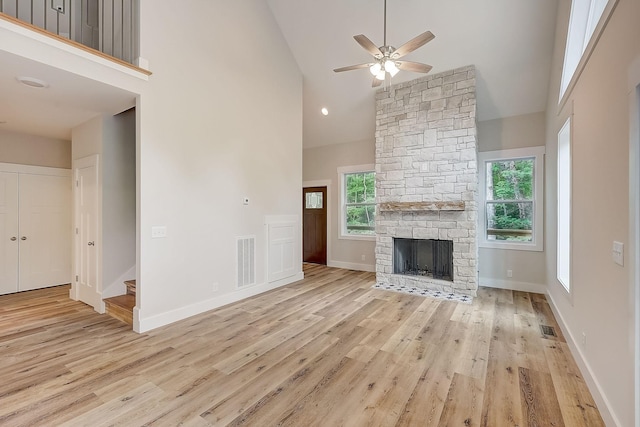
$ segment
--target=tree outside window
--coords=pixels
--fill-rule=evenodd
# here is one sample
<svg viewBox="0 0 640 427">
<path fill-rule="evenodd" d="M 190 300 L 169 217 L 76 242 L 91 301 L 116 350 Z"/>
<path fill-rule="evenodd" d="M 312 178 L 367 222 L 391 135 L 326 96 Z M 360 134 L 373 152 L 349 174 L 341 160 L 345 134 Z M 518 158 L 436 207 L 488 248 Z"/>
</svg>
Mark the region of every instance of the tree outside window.
<svg viewBox="0 0 640 427">
<path fill-rule="evenodd" d="M 346 228 L 346 234 L 351 235 L 375 235 L 375 174 L 372 170 L 367 172 L 349 173 L 344 173 L 344 195 L 345 207 L 344 211 Z"/>
<path fill-rule="evenodd" d="M 526 242 L 531 242 L 533 237 L 534 158 L 527 158 L 486 162 L 486 226 L 487 240 Z"/>
</svg>

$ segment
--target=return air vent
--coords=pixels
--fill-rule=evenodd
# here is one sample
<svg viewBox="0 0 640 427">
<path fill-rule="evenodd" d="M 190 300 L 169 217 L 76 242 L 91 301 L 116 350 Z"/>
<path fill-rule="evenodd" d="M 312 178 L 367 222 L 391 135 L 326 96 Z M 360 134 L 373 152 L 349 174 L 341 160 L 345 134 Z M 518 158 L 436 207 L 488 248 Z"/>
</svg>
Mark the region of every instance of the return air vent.
<svg viewBox="0 0 640 427">
<path fill-rule="evenodd" d="M 542 325 L 540 325 L 541 330 L 543 334 L 543 335 L 557 337 L 555 330 L 552 326 Z"/>
<path fill-rule="evenodd" d="M 237 287 L 240 288 L 255 284 L 255 236 L 237 237 Z"/>
</svg>

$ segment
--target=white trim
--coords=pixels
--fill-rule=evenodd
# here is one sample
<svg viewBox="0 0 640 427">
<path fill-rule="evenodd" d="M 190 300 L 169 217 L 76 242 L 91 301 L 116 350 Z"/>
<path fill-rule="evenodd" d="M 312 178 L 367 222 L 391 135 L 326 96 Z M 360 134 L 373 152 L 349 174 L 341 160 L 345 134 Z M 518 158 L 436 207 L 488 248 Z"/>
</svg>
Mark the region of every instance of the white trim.
<svg viewBox="0 0 640 427">
<path fill-rule="evenodd" d="M 219 296 L 148 317 L 144 317 L 144 311 L 134 306 L 134 331 L 141 333 L 179 321 L 232 303 L 240 301 L 245 299 L 280 287 L 304 279 L 304 272 L 300 272 L 295 275 L 281 280 L 252 286 Z"/>
<path fill-rule="evenodd" d="M 331 180 L 315 180 L 311 181 L 303 181 L 302 188 L 317 187 L 326 187 L 327 194 L 325 204 L 326 202 L 327 228 L 326 232 L 327 240 L 327 251 L 326 256 L 327 262 L 331 259 L 332 251 L 332 235 L 331 231 L 332 223 L 332 217 L 331 213 L 332 211 L 331 198 L 332 190 L 331 188 L 332 184 Z M 301 227 L 301 240 L 303 235 L 303 223 L 304 219 L 303 218 L 300 225 Z"/>
<path fill-rule="evenodd" d="M 640 56 L 632 64 L 629 70 L 628 96 L 629 102 L 630 126 L 629 156 L 630 160 L 629 167 L 629 247 L 628 255 L 629 263 L 629 291 L 632 316 L 630 328 L 632 331 L 634 363 L 634 388 L 635 426 L 640 427 Z"/>
<path fill-rule="evenodd" d="M 544 221 L 544 162 L 545 146 L 540 146 L 515 149 L 478 152 L 479 192 L 478 226 L 479 230 L 478 243 L 479 247 L 510 250 L 543 251 L 544 247 L 544 231 L 543 227 Z M 534 158 L 534 179 L 533 212 L 534 218 L 532 242 L 521 242 L 491 241 L 486 239 L 486 168 L 485 163 L 491 161 L 499 161 L 524 158 Z"/>
<path fill-rule="evenodd" d="M 544 284 L 506 280 L 490 278 L 485 278 L 479 277 L 479 286 L 511 290 L 516 291 L 543 294 L 547 294 L 547 286 Z"/>
<path fill-rule="evenodd" d="M 371 235 L 352 235 L 346 233 L 346 225 L 344 219 L 346 214 L 345 209 L 345 196 L 344 191 L 345 187 L 344 176 L 346 174 L 355 173 L 372 172 L 375 174 L 375 164 L 365 164 L 363 165 L 343 166 L 337 168 L 339 187 L 338 225 L 338 239 L 343 240 L 348 240 L 375 241 L 376 237 L 375 233 Z"/>
<path fill-rule="evenodd" d="M 58 168 L 38 166 L 18 164 L 8 163 L 0 163 L 0 172 L 19 173 L 25 173 L 35 175 L 45 175 L 52 176 L 71 177 L 72 175 L 72 170 L 64 168 Z"/>
<path fill-rule="evenodd" d="M 353 263 L 339 261 L 331 260 L 326 264 L 330 267 L 359 271 L 374 272 L 376 271 L 376 265 L 367 264 Z"/>
<path fill-rule="evenodd" d="M 554 316 L 563 333 L 572 355 L 580 371 L 602 417 L 606 426 L 622 426 L 612 410 L 611 404 L 604 393 L 592 370 L 580 348 L 575 338 L 570 332 L 563 317 L 558 309 L 550 292 L 546 292 L 546 296 Z"/>
<path fill-rule="evenodd" d="M 581 58 L 573 72 L 572 77 L 565 89 L 562 93 L 562 79 L 560 89 L 558 107 L 558 114 L 563 108 L 570 96 L 581 75 L 603 32 L 619 0 L 609 0 L 590 38 L 589 42 L 584 49 L 581 55 Z M 571 21 L 569 24 L 567 39 L 569 39 L 570 35 Z M 565 62 L 567 54 L 565 45 Z M 563 71 L 562 75 L 564 75 L 564 60 L 563 63 Z"/>
</svg>

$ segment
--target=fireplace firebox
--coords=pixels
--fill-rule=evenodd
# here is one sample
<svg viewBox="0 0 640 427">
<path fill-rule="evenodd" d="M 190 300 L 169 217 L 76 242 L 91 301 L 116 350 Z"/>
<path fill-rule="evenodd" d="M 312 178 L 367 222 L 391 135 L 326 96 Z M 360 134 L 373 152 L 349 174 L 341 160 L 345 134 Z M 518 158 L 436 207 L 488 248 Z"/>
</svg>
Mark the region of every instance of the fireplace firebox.
<svg viewBox="0 0 640 427">
<path fill-rule="evenodd" d="M 442 280 L 453 281 L 453 241 L 449 240 L 415 239 L 401 238 L 393 238 L 394 249 L 393 270 L 394 274 L 421 276 L 425 276 Z"/>
</svg>

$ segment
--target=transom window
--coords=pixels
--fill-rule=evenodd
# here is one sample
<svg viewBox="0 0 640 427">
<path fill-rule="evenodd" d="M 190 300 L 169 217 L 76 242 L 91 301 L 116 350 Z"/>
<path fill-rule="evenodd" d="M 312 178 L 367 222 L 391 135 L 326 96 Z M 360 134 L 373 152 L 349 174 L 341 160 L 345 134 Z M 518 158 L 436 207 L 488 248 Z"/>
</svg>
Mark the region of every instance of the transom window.
<svg viewBox="0 0 640 427">
<path fill-rule="evenodd" d="M 542 192 L 543 146 L 528 149 L 508 150 L 479 153 L 481 178 L 481 199 L 483 203 L 480 212 L 481 237 L 479 246 L 509 249 L 532 250 L 542 250 Z"/>
</svg>

